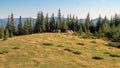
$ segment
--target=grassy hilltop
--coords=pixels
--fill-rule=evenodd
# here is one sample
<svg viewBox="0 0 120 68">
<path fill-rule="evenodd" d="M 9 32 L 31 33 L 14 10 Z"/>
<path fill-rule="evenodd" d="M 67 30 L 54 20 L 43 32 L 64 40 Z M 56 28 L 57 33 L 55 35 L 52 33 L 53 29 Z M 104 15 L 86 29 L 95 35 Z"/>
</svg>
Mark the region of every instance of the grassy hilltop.
<svg viewBox="0 0 120 68">
<path fill-rule="evenodd" d="M 120 49 L 112 47 L 106 46 L 110 42 L 99 39 L 84 39 L 79 36 L 65 34 L 53 33 L 43 33 L 39 34 L 34 34 L 25 36 L 21 36 L 10 38 L 7 40 L 6 41 L 0 40 L 0 68 L 119 68 L 120 66 Z"/>
</svg>

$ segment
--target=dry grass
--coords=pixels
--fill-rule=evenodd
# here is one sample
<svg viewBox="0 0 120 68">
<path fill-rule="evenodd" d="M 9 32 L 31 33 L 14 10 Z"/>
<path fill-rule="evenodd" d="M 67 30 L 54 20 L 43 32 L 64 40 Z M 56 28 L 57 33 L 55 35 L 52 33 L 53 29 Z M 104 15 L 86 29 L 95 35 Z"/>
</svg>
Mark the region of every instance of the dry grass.
<svg viewBox="0 0 120 68">
<path fill-rule="evenodd" d="M 120 57 L 111 57 L 104 53 L 108 52 L 111 54 L 116 54 L 120 55 L 120 49 L 115 48 L 107 46 L 105 45 L 109 43 L 109 42 L 104 40 L 98 39 L 83 39 L 78 36 L 65 34 L 55 33 L 45 33 L 41 34 L 36 34 L 25 36 L 14 37 L 9 39 L 5 41 L 0 40 L 0 51 L 5 51 L 5 50 L 9 51 L 8 53 L 0 54 L 0 68 L 37 68 L 119 68 L 120 66 Z M 82 53 L 79 55 L 73 54 L 72 52 L 64 51 L 64 49 L 70 49 L 74 51 L 76 51 Z M 96 60 L 91 58 L 95 56 L 105 58 L 101 60 Z M 52 46 L 43 46 L 44 42 L 45 44 L 46 42 L 52 44 Z M 84 46 L 81 46 L 77 44 L 80 43 L 84 44 Z M 92 42 L 94 41 L 95 43 Z"/>
</svg>

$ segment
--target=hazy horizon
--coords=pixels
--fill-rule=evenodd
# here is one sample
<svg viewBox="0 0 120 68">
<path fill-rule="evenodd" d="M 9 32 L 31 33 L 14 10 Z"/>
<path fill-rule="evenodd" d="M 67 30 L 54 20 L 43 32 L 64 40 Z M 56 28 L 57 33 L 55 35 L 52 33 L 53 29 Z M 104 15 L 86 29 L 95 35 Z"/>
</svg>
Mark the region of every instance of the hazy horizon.
<svg viewBox="0 0 120 68">
<path fill-rule="evenodd" d="M 105 15 L 109 18 L 115 14 L 115 13 L 119 14 L 120 10 L 119 8 L 120 4 L 119 5 L 120 1 L 120 0 L 1 0 L 0 5 L 1 3 L 0 10 L 1 8 L 0 15 L 0 19 L 2 18 L 6 18 L 12 13 L 13 13 L 15 18 L 19 18 L 19 16 L 25 17 L 29 17 L 31 16 L 32 18 L 36 18 L 36 16 L 39 11 L 43 11 L 43 12 L 45 16 L 47 12 L 48 13 L 50 17 L 52 13 L 54 13 L 56 17 L 57 15 L 59 7 L 61 10 L 62 16 L 63 14 L 65 18 L 66 17 L 68 13 L 69 15 L 71 12 L 72 16 L 73 14 L 79 18 L 86 18 L 86 16 L 88 13 L 88 12 L 90 13 L 90 17 L 93 19 L 98 17 L 100 13 L 102 18 L 103 16 L 103 19 Z"/>
</svg>

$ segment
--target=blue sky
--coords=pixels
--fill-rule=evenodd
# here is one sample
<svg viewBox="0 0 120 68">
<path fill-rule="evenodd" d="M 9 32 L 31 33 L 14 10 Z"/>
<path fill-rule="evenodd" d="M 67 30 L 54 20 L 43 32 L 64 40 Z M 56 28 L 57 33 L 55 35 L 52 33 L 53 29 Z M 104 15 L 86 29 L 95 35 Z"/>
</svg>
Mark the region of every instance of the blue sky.
<svg viewBox="0 0 120 68">
<path fill-rule="evenodd" d="M 40 11 L 43 11 L 45 15 L 47 12 L 49 15 L 49 16 L 53 13 L 55 13 L 55 16 L 57 16 L 58 9 L 60 8 L 62 13 L 62 16 L 63 14 L 65 18 L 68 15 L 66 14 L 70 14 L 70 13 L 75 15 L 79 17 L 80 18 L 85 18 L 88 12 L 90 13 L 92 19 L 93 18 L 97 18 L 100 13 L 103 18 L 106 14 L 107 15 L 109 19 L 112 16 L 116 13 L 120 14 L 120 0 L 0 0 L 0 18 L 6 18 L 12 13 L 14 13 L 14 15 L 17 19 L 20 15 L 23 17 L 30 17 L 30 16 L 35 18 L 37 13 Z"/>
</svg>

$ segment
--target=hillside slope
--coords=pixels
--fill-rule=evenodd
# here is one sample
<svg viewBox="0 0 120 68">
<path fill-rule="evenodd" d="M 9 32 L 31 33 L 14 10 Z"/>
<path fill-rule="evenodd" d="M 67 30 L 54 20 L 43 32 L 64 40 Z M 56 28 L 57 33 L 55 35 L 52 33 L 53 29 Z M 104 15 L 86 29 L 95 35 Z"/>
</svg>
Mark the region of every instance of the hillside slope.
<svg viewBox="0 0 120 68">
<path fill-rule="evenodd" d="M 53 33 L 43 33 L 39 34 L 36 34 L 24 36 L 14 37 L 9 39 L 5 41 L 0 40 L 0 68 L 38 68 L 119 68 L 120 66 L 120 56 L 119 58 L 120 53 L 120 49 L 115 48 L 106 46 L 108 43 L 109 42 L 99 39 L 83 39 L 78 36 L 65 34 Z M 111 56 L 113 55 L 118 55 L 116 56 Z M 96 56 L 97 58 L 97 59 L 95 58 Z"/>
</svg>

